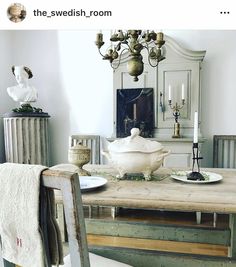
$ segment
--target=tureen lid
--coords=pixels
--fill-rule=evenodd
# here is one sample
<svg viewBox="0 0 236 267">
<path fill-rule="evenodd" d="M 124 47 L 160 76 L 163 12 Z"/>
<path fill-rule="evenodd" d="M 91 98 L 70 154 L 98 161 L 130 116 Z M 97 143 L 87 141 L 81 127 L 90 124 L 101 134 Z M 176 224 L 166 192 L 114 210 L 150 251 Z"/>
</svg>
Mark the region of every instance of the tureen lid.
<svg viewBox="0 0 236 267">
<path fill-rule="evenodd" d="M 109 144 L 108 149 L 113 152 L 137 152 L 152 153 L 160 150 L 164 148 L 163 147 L 159 142 L 155 141 L 148 140 L 140 136 L 139 137 L 140 131 L 138 128 L 132 128 L 131 131 L 131 136 L 117 140 Z"/>
</svg>

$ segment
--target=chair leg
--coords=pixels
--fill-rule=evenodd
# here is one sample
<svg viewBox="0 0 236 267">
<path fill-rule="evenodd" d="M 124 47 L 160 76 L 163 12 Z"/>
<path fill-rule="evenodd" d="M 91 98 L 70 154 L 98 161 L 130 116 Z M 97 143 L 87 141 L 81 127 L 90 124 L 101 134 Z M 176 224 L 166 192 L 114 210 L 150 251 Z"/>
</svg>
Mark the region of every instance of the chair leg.
<svg viewBox="0 0 236 267">
<path fill-rule="evenodd" d="M 90 205 L 88 206 L 89 212 L 89 219 L 93 218 L 92 217 L 92 206 Z"/>
<path fill-rule="evenodd" d="M 60 229 L 62 240 L 64 243 L 66 240 L 65 235 L 66 237 L 65 228 L 65 223 L 64 212 L 64 208 L 62 203 L 57 203 L 56 205 L 57 217 L 57 221 Z"/>
<path fill-rule="evenodd" d="M 217 213 L 213 213 L 213 227 L 215 228 L 216 227 L 217 219 Z"/>
<path fill-rule="evenodd" d="M 201 212 L 196 212 L 196 222 L 197 224 L 201 224 Z"/>
</svg>

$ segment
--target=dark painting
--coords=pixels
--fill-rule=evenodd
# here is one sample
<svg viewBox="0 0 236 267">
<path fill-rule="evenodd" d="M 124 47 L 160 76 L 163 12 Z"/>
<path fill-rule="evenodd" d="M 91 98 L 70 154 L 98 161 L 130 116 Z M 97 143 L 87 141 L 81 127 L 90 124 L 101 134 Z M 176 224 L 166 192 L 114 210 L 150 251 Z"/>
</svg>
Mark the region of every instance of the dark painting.
<svg viewBox="0 0 236 267">
<path fill-rule="evenodd" d="M 143 137 L 153 137 L 154 121 L 153 96 L 154 98 L 153 92 L 153 88 L 139 88 L 135 89 L 118 89 L 117 92 L 117 137 L 125 137 L 130 135 L 130 130 L 134 127 L 139 128 L 141 133 L 140 135 Z"/>
</svg>

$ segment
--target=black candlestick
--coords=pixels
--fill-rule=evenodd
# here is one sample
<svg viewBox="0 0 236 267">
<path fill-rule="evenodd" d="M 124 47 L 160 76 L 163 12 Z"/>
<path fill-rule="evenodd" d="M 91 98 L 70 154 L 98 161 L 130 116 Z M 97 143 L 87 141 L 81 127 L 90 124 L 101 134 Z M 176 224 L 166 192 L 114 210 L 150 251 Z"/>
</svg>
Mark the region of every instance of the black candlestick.
<svg viewBox="0 0 236 267">
<path fill-rule="evenodd" d="M 203 159 L 203 157 L 199 157 L 199 154 L 198 143 L 193 143 L 193 147 L 192 149 L 193 153 L 192 172 L 187 175 L 187 180 L 197 180 L 195 181 L 199 180 L 200 181 L 205 180 L 205 179 L 201 173 L 200 174 L 199 160 L 202 159 Z M 196 164 L 196 171 L 195 168 L 195 162 Z"/>
</svg>

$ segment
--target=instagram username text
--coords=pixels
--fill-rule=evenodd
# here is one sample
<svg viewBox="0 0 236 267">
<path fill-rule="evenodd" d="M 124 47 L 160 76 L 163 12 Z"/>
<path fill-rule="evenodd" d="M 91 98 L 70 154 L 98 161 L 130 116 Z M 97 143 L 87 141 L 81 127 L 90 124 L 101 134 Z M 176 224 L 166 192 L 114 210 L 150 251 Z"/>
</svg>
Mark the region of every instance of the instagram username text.
<svg viewBox="0 0 236 267">
<path fill-rule="evenodd" d="M 33 15 L 37 17 L 39 16 L 44 17 L 50 18 L 53 17 L 62 17 L 60 16 L 69 17 L 84 17 L 88 18 L 93 17 L 111 17 L 112 15 L 112 11 L 108 10 L 87 10 L 87 11 L 83 9 L 78 10 L 74 9 L 68 10 L 53 10 L 49 11 L 36 9 L 34 10 L 33 11 Z"/>
</svg>

